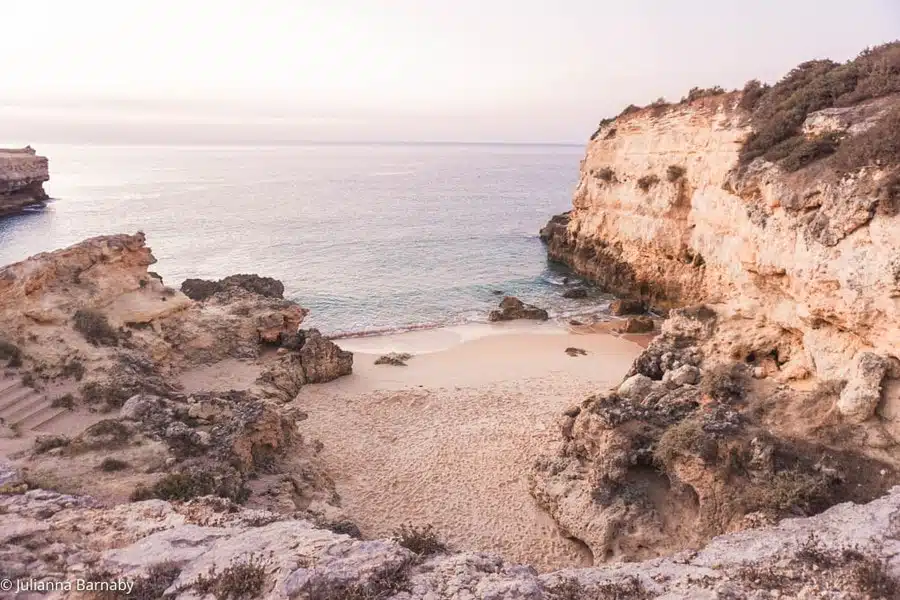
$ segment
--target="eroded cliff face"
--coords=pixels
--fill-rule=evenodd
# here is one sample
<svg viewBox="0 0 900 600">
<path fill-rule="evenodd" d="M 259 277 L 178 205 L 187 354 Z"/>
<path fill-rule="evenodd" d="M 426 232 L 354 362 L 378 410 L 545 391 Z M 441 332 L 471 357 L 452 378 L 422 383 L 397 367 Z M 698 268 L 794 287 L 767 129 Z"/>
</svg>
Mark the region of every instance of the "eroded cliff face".
<svg viewBox="0 0 900 600">
<path fill-rule="evenodd" d="M 156 262 L 142 234 L 100 236 L 61 250 L 40 254 L 0 269 L 0 359 L 3 388 L 0 398 L 0 450 L 18 449 L 17 461 L 31 478 L 72 490 L 84 490 L 111 502 L 130 498 L 215 494 L 281 510 L 331 512 L 338 502 L 332 481 L 317 463 L 318 446 L 297 427 L 306 415 L 283 403 L 292 399 L 303 385 L 328 381 L 350 373 L 353 357 L 313 330 L 299 329 L 308 311 L 282 297 L 283 286 L 275 280 L 247 274 L 230 278 L 198 302 L 165 284 L 147 268 Z M 69 422 L 71 427 L 49 427 L 57 435 L 40 435 L 54 418 Z M 234 369 L 245 373 L 242 378 L 228 377 Z M 112 454 L 118 462 L 101 468 Z"/>
<path fill-rule="evenodd" d="M 542 231 L 552 258 L 568 264 L 619 295 L 639 297 L 660 310 L 702 302 L 715 305 L 720 313 L 788 331 L 798 339 L 797 352 L 791 359 L 794 376 L 806 372 L 828 379 L 852 377 L 862 351 L 895 357 L 900 324 L 900 218 L 879 191 L 887 172 L 875 166 L 841 176 L 817 164 L 791 174 L 760 158 L 745 168 L 738 165 L 740 146 L 751 132 L 747 113 L 739 108 L 740 93 L 712 96 L 691 103 L 647 109 L 622 116 L 600 128 L 587 149 L 571 212 L 554 220 Z M 900 98 L 886 97 L 846 109 L 831 109 L 809 115 L 805 129 L 810 136 L 829 131 L 855 136 L 883 116 Z"/>
<path fill-rule="evenodd" d="M 18 211 L 27 206 L 47 200 L 47 196 L 43 189 L 43 183 L 49 180 L 48 158 L 37 155 L 33 149 L 28 147 L 23 149 L 0 149 L 0 215 Z"/>
<path fill-rule="evenodd" d="M 782 147 L 795 163 L 746 154 L 745 140 L 758 134 L 741 92 L 717 93 L 692 101 L 628 111 L 600 126 L 587 148 L 571 211 L 553 218 L 540 233 L 551 256 L 617 294 L 638 299 L 668 315 L 661 334 L 637 360 L 622 385 L 583 400 L 560 418 L 561 445 L 534 465 L 531 493 L 569 535 L 586 543 L 597 561 L 642 559 L 698 545 L 723 532 L 757 527 L 795 514 L 811 515 L 841 500 L 868 501 L 900 481 L 900 227 L 897 162 L 883 153 L 897 141 L 873 142 L 871 131 L 896 131 L 900 96 L 894 94 L 810 113 Z M 859 154 L 845 161 L 849 149 Z"/>
</svg>

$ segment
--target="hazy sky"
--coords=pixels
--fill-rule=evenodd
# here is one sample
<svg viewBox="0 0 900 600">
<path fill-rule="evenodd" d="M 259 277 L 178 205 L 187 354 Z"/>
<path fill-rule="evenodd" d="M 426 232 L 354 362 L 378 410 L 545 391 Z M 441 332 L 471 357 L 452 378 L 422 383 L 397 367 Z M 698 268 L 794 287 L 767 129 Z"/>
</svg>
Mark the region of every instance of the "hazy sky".
<svg viewBox="0 0 900 600">
<path fill-rule="evenodd" d="M 802 60 L 824 57 L 845 61 L 866 46 L 900 38 L 900 0 L 444 0 L 157 0 L 3 1 L 0 41 L 0 141 L 247 141 L 303 139 L 324 140 L 430 140 L 585 141 L 601 118 L 616 113 L 629 103 L 646 104 L 661 96 L 677 100 L 693 85 L 738 87 L 751 77 L 773 81 Z"/>
</svg>

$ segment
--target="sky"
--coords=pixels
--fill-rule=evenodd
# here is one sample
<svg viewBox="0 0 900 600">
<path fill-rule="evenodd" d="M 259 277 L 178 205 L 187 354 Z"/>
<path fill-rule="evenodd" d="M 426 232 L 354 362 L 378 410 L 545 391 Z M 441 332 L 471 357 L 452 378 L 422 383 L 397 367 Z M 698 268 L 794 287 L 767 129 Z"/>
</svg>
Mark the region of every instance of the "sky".
<svg viewBox="0 0 900 600">
<path fill-rule="evenodd" d="M 900 3 L 896 0 L 443 0 L 137 0 L 113 2 L 106 0 L 3 0 L 0 40 L 0 142 L 146 143 L 332 141 L 487 141 L 583 143 L 601 120 L 631 103 L 645 105 L 660 97 L 678 101 L 692 86 L 737 88 L 751 77 L 773 82 L 798 63 L 815 57 L 846 61 L 868 46 L 900 38 Z"/>
</svg>

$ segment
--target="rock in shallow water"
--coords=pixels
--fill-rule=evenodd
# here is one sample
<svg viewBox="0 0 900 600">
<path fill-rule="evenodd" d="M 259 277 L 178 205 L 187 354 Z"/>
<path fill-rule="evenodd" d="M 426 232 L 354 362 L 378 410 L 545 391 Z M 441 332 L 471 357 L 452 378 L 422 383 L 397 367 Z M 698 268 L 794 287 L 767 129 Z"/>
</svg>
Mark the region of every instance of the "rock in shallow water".
<svg viewBox="0 0 900 600">
<path fill-rule="evenodd" d="M 489 320 L 493 322 L 521 319 L 546 320 L 549 318 L 547 311 L 532 305 L 524 303 L 516 297 L 506 296 L 500 303 L 498 310 L 492 310 L 489 316 Z"/>
</svg>

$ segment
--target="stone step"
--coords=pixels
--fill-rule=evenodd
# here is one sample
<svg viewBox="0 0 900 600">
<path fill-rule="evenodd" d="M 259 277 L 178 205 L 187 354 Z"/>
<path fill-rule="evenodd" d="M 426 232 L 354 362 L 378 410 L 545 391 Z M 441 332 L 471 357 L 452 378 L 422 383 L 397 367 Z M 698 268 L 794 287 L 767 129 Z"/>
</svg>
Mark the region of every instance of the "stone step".
<svg viewBox="0 0 900 600">
<path fill-rule="evenodd" d="M 48 418 L 31 426 L 31 429 L 40 432 L 48 428 L 52 429 L 58 425 L 62 425 L 65 420 L 65 417 L 76 414 L 71 411 L 70 409 L 60 408 Z M 64 426 L 65 433 L 71 435 L 71 429 Z"/>
<path fill-rule="evenodd" d="M 8 396 L 0 401 L 0 417 L 5 416 L 14 411 L 22 407 L 23 403 L 30 401 L 31 397 L 37 395 L 36 391 L 30 388 L 23 388 L 15 393 Z"/>
<path fill-rule="evenodd" d="M 0 411 L 0 415 L 8 424 L 12 423 L 16 423 L 26 416 L 46 406 L 50 406 L 50 401 L 44 396 L 33 393 L 33 395 L 26 396 L 24 400 L 9 409 L 4 411 Z"/>
<path fill-rule="evenodd" d="M 0 398 L 9 391 L 15 388 L 19 388 L 24 387 L 22 384 L 20 379 L 4 379 L 0 381 Z"/>
<path fill-rule="evenodd" d="M 36 429 L 59 417 L 63 414 L 69 411 L 64 408 L 56 408 L 51 406 L 49 402 L 43 407 L 27 415 L 13 424 L 23 431 Z"/>
</svg>

